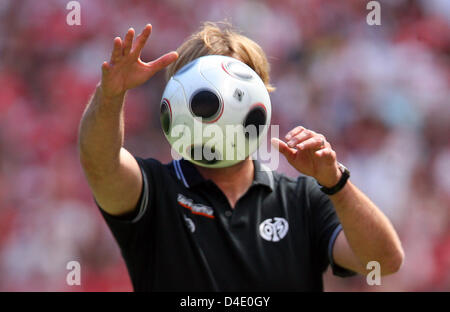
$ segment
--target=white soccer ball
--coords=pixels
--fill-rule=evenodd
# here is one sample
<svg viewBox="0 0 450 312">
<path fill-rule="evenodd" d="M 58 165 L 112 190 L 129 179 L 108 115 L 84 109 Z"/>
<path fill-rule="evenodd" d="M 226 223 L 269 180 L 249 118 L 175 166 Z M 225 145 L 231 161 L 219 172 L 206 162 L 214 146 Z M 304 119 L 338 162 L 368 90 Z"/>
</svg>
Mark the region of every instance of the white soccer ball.
<svg viewBox="0 0 450 312">
<path fill-rule="evenodd" d="M 196 59 L 181 68 L 169 81 L 163 93 L 160 109 L 160 120 L 165 135 L 174 150 L 186 159 L 198 165 L 213 168 L 227 167 L 236 164 L 255 152 L 267 133 L 271 117 L 271 102 L 267 89 L 260 77 L 248 66 L 235 58 L 219 55 L 208 55 Z"/>
</svg>

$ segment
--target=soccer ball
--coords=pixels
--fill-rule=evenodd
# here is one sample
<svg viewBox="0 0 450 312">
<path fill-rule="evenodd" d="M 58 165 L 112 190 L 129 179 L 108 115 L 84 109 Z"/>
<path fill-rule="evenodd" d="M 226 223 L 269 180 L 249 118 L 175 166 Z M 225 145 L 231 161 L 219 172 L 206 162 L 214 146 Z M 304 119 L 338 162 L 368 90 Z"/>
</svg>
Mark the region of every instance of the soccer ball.
<svg viewBox="0 0 450 312">
<path fill-rule="evenodd" d="M 162 96 L 160 107 L 160 118 L 163 131 L 173 150 L 188 160 L 198 165 L 213 168 L 219 168 L 231 166 L 241 161 L 256 151 L 261 141 L 265 138 L 271 118 L 271 102 L 267 89 L 260 77 L 248 66 L 235 58 L 219 55 L 208 55 L 196 59 L 182 67 L 168 82 Z"/>
</svg>

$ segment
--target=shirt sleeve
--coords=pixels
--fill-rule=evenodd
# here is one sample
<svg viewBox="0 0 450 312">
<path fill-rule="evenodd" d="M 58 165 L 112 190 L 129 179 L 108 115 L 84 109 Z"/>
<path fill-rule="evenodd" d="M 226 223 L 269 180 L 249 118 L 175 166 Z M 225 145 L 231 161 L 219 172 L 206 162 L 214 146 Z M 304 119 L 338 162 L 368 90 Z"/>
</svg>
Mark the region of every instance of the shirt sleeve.
<svg viewBox="0 0 450 312">
<path fill-rule="evenodd" d="M 312 223 L 312 233 L 313 245 L 316 252 L 319 268 L 323 273 L 330 264 L 333 274 L 341 277 L 354 276 L 356 273 L 340 266 L 335 263 L 333 257 L 333 249 L 335 241 L 342 228 L 334 207 L 328 196 L 321 191 L 319 186 L 315 180 L 311 178 L 308 178 L 308 192 L 310 204 Z"/>
<path fill-rule="evenodd" d="M 135 246 L 137 241 L 147 227 L 152 213 L 152 208 L 155 204 L 155 195 L 158 192 L 157 187 L 162 184 L 158 182 L 158 171 L 161 170 L 161 162 L 151 159 L 145 160 L 135 156 L 140 168 L 143 182 L 140 197 L 135 209 L 131 212 L 127 214 L 119 216 L 115 216 L 110 214 L 105 211 L 96 203 L 99 208 L 102 215 L 116 240 L 122 250 Z"/>
</svg>

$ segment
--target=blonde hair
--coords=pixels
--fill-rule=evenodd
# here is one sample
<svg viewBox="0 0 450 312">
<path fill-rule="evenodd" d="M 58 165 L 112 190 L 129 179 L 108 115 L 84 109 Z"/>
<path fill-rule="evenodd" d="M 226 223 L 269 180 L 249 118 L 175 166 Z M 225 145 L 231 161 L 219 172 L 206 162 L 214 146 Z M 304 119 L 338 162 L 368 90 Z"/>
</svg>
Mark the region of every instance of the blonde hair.
<svg viewBox="0 0 450 312">
<path fill-rule="evenodd" d="M 197 33 L 190 36 L 177 50 L 179 57 L 176 61 L 168 66 L 166 72 L 167 80 L 186 64 L 199 57 L 207 55 L 223 55 L 233 57 L 243 62 L 252 68 L 261 78 L 269 92 L 276 90 L 269 82 L 269 77 L 270 67 L 265 54 L 261 47 L 252 40 L 247 37 L 240 34 L 232 28 L 231 24 L 227 22 L 214 23 L 212 22 L 205 22 Z"/>
</svg>

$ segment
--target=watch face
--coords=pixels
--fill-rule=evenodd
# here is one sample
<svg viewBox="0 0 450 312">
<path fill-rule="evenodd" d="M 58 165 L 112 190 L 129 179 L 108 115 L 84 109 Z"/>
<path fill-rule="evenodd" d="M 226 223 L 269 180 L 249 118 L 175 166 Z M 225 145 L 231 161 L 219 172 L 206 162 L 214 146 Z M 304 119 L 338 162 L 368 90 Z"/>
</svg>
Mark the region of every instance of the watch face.
<svg viewBox="0 0 450 312">
<path fill-rule="evenodd" d="M 339 163 L 338 164 L 339 168 L 342 173 L 346 172 L 350 172 L 349 171 L 343 164 Z"/>
<path fill-rule="evenodd" d="M 339 170 L 343 173 L 345 171 L 345 167 L 340 163 L 338 163 Z"/>
</svg>

